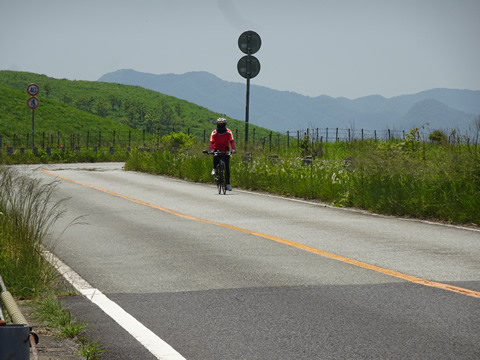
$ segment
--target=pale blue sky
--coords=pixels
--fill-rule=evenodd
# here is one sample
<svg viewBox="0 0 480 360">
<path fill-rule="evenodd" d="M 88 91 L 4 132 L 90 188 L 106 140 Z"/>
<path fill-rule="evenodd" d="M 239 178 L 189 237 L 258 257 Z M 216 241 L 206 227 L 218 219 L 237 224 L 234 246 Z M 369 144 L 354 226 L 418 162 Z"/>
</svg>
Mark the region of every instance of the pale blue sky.
<svg viewBox="0 0 480 360">
<path fill-rule="evenodd" d="M 313 96 L 324 95 L 353 98 L 376 94 L 389 97 L 440 87 L 480 90 L 480 0 L 167 0 L 0 0 L 0 70 L 30 71 L 55 77 L 82 80 L 96 80 L 103 74 L 125 68 L 156 74 L 208 71 L 224 80 L 245 83 L 237 72 L 236 63 L 243 55 L 237 45 L 238 36 L 245 30 L 255 30 L 262 37 L 262 47 L 256 55 L 262 65 L 260 73 L 251 84 Z"/>
</svg>

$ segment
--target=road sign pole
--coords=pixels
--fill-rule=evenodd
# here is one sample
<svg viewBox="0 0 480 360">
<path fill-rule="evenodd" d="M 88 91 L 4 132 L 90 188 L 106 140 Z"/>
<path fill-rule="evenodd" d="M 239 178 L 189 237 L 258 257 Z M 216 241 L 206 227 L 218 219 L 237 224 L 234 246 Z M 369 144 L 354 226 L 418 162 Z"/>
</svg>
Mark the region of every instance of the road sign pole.
<svg viewBox="0 0 480 360">
<path fill-rule="evenodd" d="M 245 151 L 248 147 L 248 135 L 249 113 L 250 84 L 250 79 L 256 76 L 260 70 L 260 63 L 252 54 L 256 53 L 259 49 L 261 45 L 261 40 L 259 35 L 252 31 L 246 31 L 239 36 L 238 43 L 239 49 L 247 56 L 242 57 L 237 64 L 237 68 L 240 75 L 246 78 L 247 81 L 246 90 L 245 124 Z"/>
<path fill-rule="evenodd" d="M 34 150 L 35 146 L 35 110 L 39 105 L 38 99 L 35 97 L 39 92 L 39 88 L 37 84 L 32 83 L 27 86 L 27 93 L 32 96 L 27 100 L 27 106 L 32 109 L 32 151 Z"/>
<path fill-rule="evenodd" d="M 32 109 L 32 151 L 35 147 L 35 125 L 34 118 L 35 120 L 34 115 L 35 111 L 36 110 Z"/>
<path fill-rule="evenodd" d="M 251 76 L 247 75 L 246 95 L 246 104 L 245 123 L 245 151 L 247 151 L 248 143 L 248 134 L 249 114 L 249 107 L 250 87 L 250 77 Z"/>
<path fill-rule="evenodd" d="M 250 85 L 251 67 L 250 50 L 248 47 L 247 52 L 246 73 L 246 104 L 245 125 L 245 151 L 247 151 L 248 147 L 248 137 L 249 131 L 248 127 L 249 121 L 249 109 L 250 89 Z"/>
</svg>

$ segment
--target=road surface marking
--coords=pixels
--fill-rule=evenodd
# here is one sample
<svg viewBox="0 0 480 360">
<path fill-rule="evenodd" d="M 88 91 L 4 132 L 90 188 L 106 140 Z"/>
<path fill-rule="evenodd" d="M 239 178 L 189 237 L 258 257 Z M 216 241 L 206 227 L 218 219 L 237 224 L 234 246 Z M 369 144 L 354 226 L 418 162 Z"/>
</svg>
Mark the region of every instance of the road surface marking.
<svg viewBox="0 0 480 360">
<path fill-rule="evenodd" d="M 380 267 L 339 255 L 334 254 L 299 243 L 278 237 L 222 223 L 199 218 L 172 210 L 164 207 L 139 200 L 92 185 L 79 182 L 57 174 L 52 173 L 42 169 L 41 171 L 45 173 L 79 185 L 92 188 L 117 197 L 146 206 L 157 209 L 170 214 L 185 218 L 234 230 L 264 238 L 287 245 L 325 257 L 353 265 L 362 268 L 405 280 L 417 284 L 433 287 L 440 289 L 454 292 L 473 297 L 480 298 L 480 292 L 456 286 L 424 279 L 413 276 L 389 269 Z"/>
<path fill-rule="evenodd" d="M 52 253 L 48 251 L 44 250 L 44 256 L 64 277 L 76 290 L 100 308 L 138 341 L 158 359 L 165 360 L 184 360 L 186 359 L 167 343 L 160 338 L 117 304 L 104 295 L 100 290 L 93 288 L 90 284 Z"/>
</svg>

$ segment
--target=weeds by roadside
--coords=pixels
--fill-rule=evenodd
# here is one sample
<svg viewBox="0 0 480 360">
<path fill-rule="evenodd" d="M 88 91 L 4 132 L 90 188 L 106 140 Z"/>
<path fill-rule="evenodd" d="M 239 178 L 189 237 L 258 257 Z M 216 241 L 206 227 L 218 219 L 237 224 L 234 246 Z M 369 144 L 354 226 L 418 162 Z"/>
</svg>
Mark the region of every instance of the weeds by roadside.
<svg viewBox="0 0 480 360">
<path fill-rule="evenodd" d="M 97 360 L 104 351 L 96 342 L 90 342 L 80 335 L 85 328 L 86 324 L 73 319 L 69 311 L 63 308 L 54 294 L 59 282 L 59 273 L 43 255 L 43 248 L 52 249 L 55 245 L 53 240 L 50 236 L 50 232 L 56 221 L 64 213 L 62 201 L 54 201 L 54 195 L 56 183 L 43 184 L 39 181 L 20 173 L 15 167 L 0 166 L 0 272 L 8 290 L 18 299 L 34 299 L 37 310 L 36 316 L 47 322 L 49 327 L 56 329 L 59 337 L 79 340 L 80 346 L 80 355 L 89 360 Z"/>
<path fill-rule="evenodd" d="M 96 360 L 100 359 L 101 354 L 106 351 L 96 342 L 91 342 L 81 335 L 85 329 L 87 325 L 84 321 L 78 321 L 71 315 L 70 311 L 62 307 L 62 306 L 55 295 L 50 295 L 45 298 L 34 303 L 36 309 L 35 314 L 38 318 L 45 322 L 51 328 L 55 329 L 56 335 L 61 338 L 67 338 L 77 340 L 79 344 L 79 349 L 78 354 L 85 357 L 88 360 Z"/>
<path fill-rule="evenodd" d="M 475 147 L 465 144 L 428 143 L 416 137 L 416 131 L 412 130 L 404 139 L 385 141 L 368 140 L 354 142 L 318 143 L 308 149 L 313 156 L 306 158 L 306 149 L 286 149 L 282 153 L 273 155 L 262 151 L 254 151 L 243 157 L 241 153 L 231 159 L 232 186 L 309 199 L 316 199 L 338 206 L 361 208 L 378 213 L 400 216 L 431 219 L 448 222 L 472 225 L 480 225 L 480 154 Z M 211 158 L 202 154 L 201 144 L 176 151 L 169 150 L 150 152 L 133 150 L 126 162 L 125 169 L 173 176 L 199 182 L 210 182 Z"/>
<path fill-rule="evenodd" d="M 70 311 L 64 309 L 58 300 L 55 296 L 49 296 L 45 299 L 35 302 L 36 311 L 35 313 L 37 317 L 46 322 L 47 326 L 57 329 L 59 337 L 68 338 L 76 338 L 85 328 L 85 322 L 78 322 L 73 319 Z"/>
<path fill-rule="evenodd" d="M 4 278 L 7 288 L 18 298 L 29 298 L 37 296 L 49 290 L 56 279 L 57 275 L 56 271 L 42 255 L 42 246 L 53 246 L 53 241 L 49 236 L 51 228 L 63 212 L 61 201 L 53 202 L 53 196 L 55 189 L 55 183 L 43 184 L 27 176 L 20 174 L 18 170 L 10 167 L 0 166 L 0 272 Z"/>
</svg>

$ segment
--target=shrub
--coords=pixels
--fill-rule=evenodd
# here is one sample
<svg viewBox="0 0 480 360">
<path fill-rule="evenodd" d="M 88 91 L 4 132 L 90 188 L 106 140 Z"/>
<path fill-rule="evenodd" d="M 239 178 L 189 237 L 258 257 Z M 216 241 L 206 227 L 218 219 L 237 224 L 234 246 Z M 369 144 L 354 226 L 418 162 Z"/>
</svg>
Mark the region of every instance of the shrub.
<svg viewBox="0 0 480 360">
<path fill-rule="evenodd" d="M 435 130 L 429 135 L 429 139 L 432 143 L 437 144 L 446 144 L 448 139 L 445 133 L 440 130 Z"/>
</svg>

